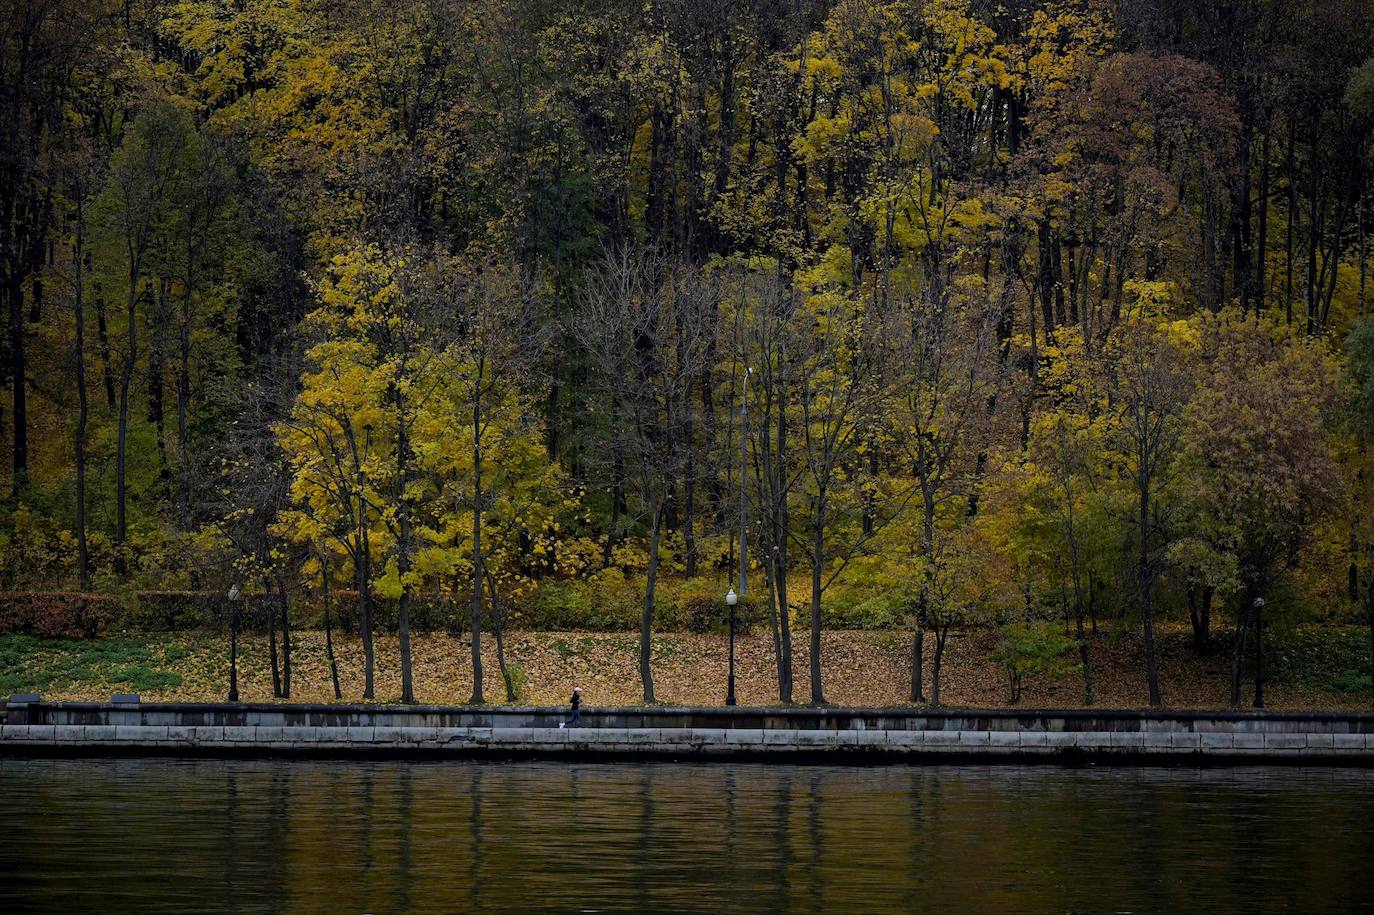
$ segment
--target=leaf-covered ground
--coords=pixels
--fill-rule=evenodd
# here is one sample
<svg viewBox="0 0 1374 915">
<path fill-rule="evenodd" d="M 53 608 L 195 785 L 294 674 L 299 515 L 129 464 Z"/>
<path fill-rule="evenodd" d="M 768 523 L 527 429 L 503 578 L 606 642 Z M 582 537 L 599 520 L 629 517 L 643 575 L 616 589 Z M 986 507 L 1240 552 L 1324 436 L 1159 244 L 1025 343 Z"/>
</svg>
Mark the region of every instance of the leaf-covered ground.
<svg viewBox="0 0 1374 915">
<path fill-rule="evenodd" d="M 105 699 L 114 691 L 136 690 L 147 700 L 223 700 L 227 681 L 227 638 L 208 634 L 142 635 L 86 643 L 0 635 L 0 694 L 33 689 L 52 699 Z M 638 638 L 636 633 L 514 632 L 507 636 L 507 662 L 519 668 L 522 704 L 562 704 L 574 685 L 582 686 L 589 706 L 637 704 L 643 699 L 638 676 Z M 1367 630 L 1329 627 L 1299 631 L 1276 652 L 1266 694 L 1270 709 L 1369 709 L 1374 703 L 1369 687 Z M 822 655 L 826 701 L 842 705 L 887 706 L 909 703 L 911 637 L 900 632 L 825 632 Z M 725 695 L 727 642 L 725 636 L 666 633 L 654 638 L 654 677 L 657 700 L 671 704 L 722 704 Z M 1163 700 L 1171 707 L 1215 708 L 1227 706 L 1231 654 L 1222 646 L 1201 657 L 1190 649 L 1186 630 L 1165 628 L 1159 639 Z M 1006 706 L 1007 675 L 991 658 L 997 635 L 980 630 L 951 634 L 942 667 L 942 702 L 952 706 Z M 470 644 L 440 633 L 413 637 L 415 693 L 419 702 L 442 704 L 466 702 L 472 693 Z M 1148 702 L 1140 641 L 1134 634 L 1110 635 L 1104 631 L 1092 642 L 1095 706 L 1141 708 Z M 775 704 L 778 700 L 772 638 L 765 630 L 737 638 L 737 680 L 740 705 Z M 321 631 L 294 632 L 292 701 L 333 701 Z M 240 691 L 244 701 L 270 701 L 273 692 L 265 637 L 248 635 L 241 640 Z M 1071 707 L 1083 704 L 1082 678 L 1072 674 L 1057 680 L 1027 675 L 1021 706 Z M 394 701 L 401 695 L 396 637 L 377 637 L 377 700 Z M 344 701 L 358 701 L 362 692 L 361 645 L 355 638 L 337 637 L 336 642 Z M 810 702 L 808 632 L 796 632 L 794 701 Z M 487 702 L 505 702 L 492 639 L 483 642 L 484 685 Z M 926 638 L 926 690 L 929 697 L 934 645 Z"/>
</svg>

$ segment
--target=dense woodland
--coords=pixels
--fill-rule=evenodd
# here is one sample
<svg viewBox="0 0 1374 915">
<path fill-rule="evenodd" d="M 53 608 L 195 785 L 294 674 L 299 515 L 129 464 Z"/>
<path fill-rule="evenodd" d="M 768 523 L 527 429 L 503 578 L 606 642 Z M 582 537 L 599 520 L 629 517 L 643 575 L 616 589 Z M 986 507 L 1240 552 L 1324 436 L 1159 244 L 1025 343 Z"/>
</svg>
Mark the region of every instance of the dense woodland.
<svg viewBox="0 0 1374 915">
<path fill-rule="evenodd" d="M 290 602 L 354 593 L 372 690 L 373 609 L 394 606 L 408 701 L 410 614 L 418 601 L 442 598 L 463 609 L 481 702 L 480 646 L 537 599 L 634 604 L 645 700 L 654 699 L 651 635 L 667 590 L 717 602 L 732 578 L 744 505 L 751 612 L 772 633 L 779 700 L 824 702 L 823 629 L 882 624 L 910 633 L 913 701 L 939 701 L 941 655 L 951 628 L 997 625 L 1025 652 L 1067 656 L 1092 702 L 1091 639 L 1100 620 L 1141 641 L 1151 703 L 1159 704 L 1155 625 L 1191 622 L 1199 651 L 1232 650 L 1235 703 L 1257 643 L 1301 622 L 1367 622 L 1374 662 L 1374 329 L 1368 260 L 1374 104 L 1374 4 L 1364 0 L 174 0 L 4 0 L 0 34 L 0 284 L 4 301 L 0 587 L 16 590 L 248 589 Z M 792 644 L 808 638 L 810 696 L 793 696 Z"/>
</svg>

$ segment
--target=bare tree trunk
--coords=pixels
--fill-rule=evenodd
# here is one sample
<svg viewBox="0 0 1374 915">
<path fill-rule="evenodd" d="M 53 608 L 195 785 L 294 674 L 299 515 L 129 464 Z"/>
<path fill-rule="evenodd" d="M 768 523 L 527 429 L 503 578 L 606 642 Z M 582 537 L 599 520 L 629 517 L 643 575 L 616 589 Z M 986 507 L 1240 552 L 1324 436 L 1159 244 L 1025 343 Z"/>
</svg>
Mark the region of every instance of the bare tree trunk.
<svg viewBox="0 0 1374 915">
<path fill-rule="evenodd" d="M 192 309 L 191 304 L 192 291 L 189 278 L 188 287 L 183 294 L 178 346 L 179 356 L 177 375 L 177 430 L 179 477 L 177 484 L 179 500 L 180 518 L 183 529 L 189 530 L 191 526 L 191 510 L 188 429 L 188 418 L 190 391 L 190 366 Z"/>
<path fill-rule="evenodd" d="M 332 589 L 328 561 L 321 553 L 321 570 L 322 592 L 324 604 L 325 646 L 327 663 L 336 700 L 342 699 L 339 676 L 332 638 Z"/>
<path fill-rule="evenodd" d="M 1374 685 L 1374 574 L 1371 574 L 1371 578 L 1365 592 L 1364 602 L 1369 629 L 1370 645 L 1370 659 L 1371 663 L 1370 670 L 1371 684 Z"/>
<path fill-rule="evenodd" d="M 946 623 L 942 626 L 937 623 L 935 627 L 935 635 L 936 639 L 933 663 L 931 704 L 937 707 L 941 705 L 941 682 L 942 660 L 946 644 L 950 624 Z"/>
<path fill-rule="evenodd" d="M 283 577 L 278 573 L 275 578 L 278 593 L 282 630 L 282 696 L 290 699 L 292 674 L 289 614 L 289 603 Z"/>
<path fill-rule="evenodd" d="M 785 459 L 787 440 L 784 356 L 779 352 L 777 425 L 773 458 L 775 481 L 772 486 L 774 503 L 774 574 L 780 620 L 781 653 L 779 657 L 779 697 L 782 702 L 792 704 L 794 691 L 792 642 L 790 628 L 790 614 L 787 577 L 789 570 L 787 555 L 790 520 L 786 487 L 786 466 Z"/>
<path fill-rule="evenodd" d="M 926 599 L 924 593 L 919 599 L 917 618 L 913 635 L 912 661 L 912 673 L 910 699 L 914 703 L 920 703 L 925 702 L 923 665 L 924 657 L 924 627 L 922 619 L 926 609 L 925 605 Z"/>
<path fill-rule="evenodd" d="M 813 705 L 824 705 L 825 701 L 822 682 L 821 651 L 821 631 L 822 565 L 824 553 L 824 521 L 825 517 L 824 494 L 817 498 L 816 515 L 813 525 L 812 554 L 811 558 L 810 655 L 811 698 Z"/>
<path fill-rule="evenodd" d="M 618 451 L 614 457 L 611 516 L 609 532 L 603 550 L 603 566 L 609 567 L 614 548 L 618 544 L 621 519 L 624 510 L 625 496 L 625 470 L 623 456 Z"/>
<path fill-rule="evenodd" d="M 398 571 L 402 582 L 398 611 L 399 648 L 400 652 L 402 683 L 401 702 L 414 703 L 409 613 L 411 594 L 411 586 L 408 581 L 410 569 L 411 525 L 408 501 L 408 492 L 410 461 L 408 431 L 403 416 L 397 415 L 397 454 L 399 474 L 399 487 L 397 509 L 399 534 L 398 539 Z"/>
<path fill-rule="evenodd" d="M 1291 326 L 1293 318 L 1293 284 L 1296 211 L 1297 207 L 1295 161 L 1294 153 L 1296 124 L 1295 115 L 1291 110 L 1288 115 L 1289 129 L 1286 160 L 1288 199 L 1286 226 L 1285 257 L 1285 309 L 1286 323 Z"/>
<path fill-rule="evenodd" d="M 115 408 L 116 401 L 112 354 L 104 299 L 98 281 L 95 285 L 95 302 L 99 350 L 101 361 L 102 374 L 107 406 L 111 409 Z"/>
<path fill-rule="evenodd" d="M 137 351 L 137 283 L 139 271 L 135 265 L 131 270 L 126 312 L 128 343 L 128 350 L 120 381 L 116 460 L 116 512 L 115 561 L 116 571 L 122 575 L 127 567 L 124 552 L 127 536 L 127 446 L 130 392 Z"/>
<path fill-rule="evenodd" d="M 84 293 L 83 262 L 85 254 L 84 243 L 84 192 L 79 182 L 74 190 L 76 213 L 76 232 L 73 253 L 74 279 L 75 371 L 79 405 L 78 418 L 75 434 L 76 490 L 75 520 L 78 545 L 78 566 L 80 585 L 83 591 L 90 589 L 90 567 L 86 520 L 86 439 L 89 411 L 85 370 L 84 321 Z"/>
<path fill-rule="evenodd" d="M 1270 191 L 1270 116 L 1266 112 L 1261 156 L 1262 160 L 1258 196 L 1259 209 L 1258 218 L 1258 236 L 1256 248 L 1255 292 L 1256 314 L 1262 314 L 1265 308 L 1267 277 L 1268 216 Z"/>
<path fill-rule="evenodd" d="M 661 500 L 654 505 L 649 548 L 648 565 L 640 635 L 640 657 L 639 662 L 644 702 L 649 705 L 655 702 L 651 664 L 652 656 L 652 625 L 656 584 L 659 561 L 659 545 L 662 516 Z"/>
<path fill-rule="evenodd" d="M 504 647 L 504 613 L 500 605 L 495 585 L 488 570 L 484 570 L 491 596 L 492 616 L 492 627 L 496 643 L 498 667 L 505 687 L 507 702 L 512 703 L 517 702 L 517 698 L 512 676 L 506 662 Z"/>
<path fill-rule="evenodd" d="M 22 308 L 23 295 L 19 277 L 16 272 L 5 283 L 5 292 L 9 303 L 10 359 L 12 400 L 11 407 L 13 425 L 12 482 L 13 495 L 17 498 L 23 489 L 27 474 L 28 437 L 26 388 L 27 382 L 27 368 L 25 348 L 25 333 Z"/>
<path fill-rule="evenodd" d="M 473 688 L 470 700 L 471 704 L 483 704 L 484 700 L 481 648 L 481 620 L 483 609 L 485 578 L 485 559 L 482 546 L 482 506 L 483 494 L 482 469 L 480 387 L 480 367 L 473 398 L 472 421 L 474 476 L 472 533 L 473 595 L 470 618 L 471 651 L 473 674 Z"/>
<path fill-rule="evenodd" d="M 1138 563 L 1138 576 L 1145 647 L 1149 702 L 1152 707 L 1158 707 L 1161 702 L 1153 623 L 1152 590 L 1149 549 L 1149 513 L 1150 501 L 1148 480 L 1143 478 L 1140 482 L 1140 498 L 1139 507 L 1140 539 Z"/>
<path fill-rule="evenodd" d="M 1365 202 L 1362 195 L 1359 205 L 1358 214 L 1358 246 L 1359 250 L 1358 265 L 1359 272 L 1358 289 L 1358 316 L 1362 319 L 1366 314 L 1366 299 L 1367 255 L 1367 240 L 1365 220 Z"/>
<path fill-rule="evenodd" d="M 684 464 L 683 491 L 683 515 L 680 522 L 684 539 L 685 561 L 685 575 L 689 578 L 695 577 L 697 568 L 697 547 L 695 530 L 696 510 L 695 492 L 696 488 L 696 471 L 695 462 L 696 450 L 693 411 L 688 407 L 683 423 L 683 438 L 682 445 L 686 453 Z M 688 389 L 688 398 L 690 402 L 691 385 Z M 746 471 L 741 467 L 741 475 Z"/>
<path fill-rule="evenodd" d="M 1079 647 L 1080 659 L 1082 670 L 1084 693 L 1084 704 L 1090 706 L 1094 704 L 1094 694 L 1089 640 L 1085 631 L 1083 609 L 1081 600 L 1075 600 L 1075 609 L 1076 636 Z"/>
<path fill-rule="evenodd" d="M 366 512 L 366 496 L 360 496 L 360 553 L 361 559 L 357 566 L 359 594 L 360 634 L 364 656 L 364 670 L 365 678 L 363 699 L 375 699 L 375 657 L 373 639 L 371 607 L 370 572 L 370 538 Z"/>
<path fill-rule="evenodd" d="M 269 651 L 274 698 L 282 698 L 282 683 L 276 637 L 276 614 L 270 606 L 270 599 L 265 596 L 264 600 L 268 625 Z M 263 581 L 267 591 L 270 592 L 272 585 L 271 581 Z"/>
<path fill-rule="evenodd" d="M 1306 293 L 1306 333 L 1313 336 L 1318 328 L 1317 256 L 1323 221 L 1323 202 L 1319 197 L 1318 162 L 1318 135 L 1317 114 L 1314 109 L 1312 113 L 1313 122 L 1310 137 L 1309 214 L 1307 268 L 1305 279 Z"/>
<path fill-rule="evenodd" d="M 158 500 L 164 498 L 167 493 L 170 475 L 165 430 L 164 385 L 165 327 L 168 317 L 168 285 L 166 277 L 159 278 L 156 306 L 151 324 L 149 338 L 147 374 L 147 420 L 154 425 L 156 450 L 158 459 Z"/>
<path fill-rule="evenodd" d="M 1231 705 L 1234 709 L 1240 706 L 1242 675 L 1248 632 L 1250 626 L 1249 611 L 1251 600 L 1248 593 L 1244 593 L 1238 615 L 1235 646 L 1232 669 L 1231 698 Z"/>
<path fill-rule="evenodd" d="M 1214 596 L 1213 588 L 1207 587 L 1200 588 L 1200 595 L 1198 590 L 1190 587 L 1187 592 L 1193 638 L 1193 649 L 1198 652 L 1205 650 L 1210 634 L 1210 625 L 1211 607 Z"/>
</svg>

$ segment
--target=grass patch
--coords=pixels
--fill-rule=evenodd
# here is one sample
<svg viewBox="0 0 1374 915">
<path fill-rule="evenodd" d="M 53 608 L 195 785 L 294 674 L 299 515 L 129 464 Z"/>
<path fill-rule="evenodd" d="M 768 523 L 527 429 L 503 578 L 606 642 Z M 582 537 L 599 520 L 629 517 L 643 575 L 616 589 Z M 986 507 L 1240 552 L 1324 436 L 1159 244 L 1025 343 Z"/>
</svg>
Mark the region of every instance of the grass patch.
<svg viewBox="0 0 1374 915">
<path fill-rule="evenodd" d="M 1266 639 L 1266 660 L 1273 658 L 1275 678 L 1279 681 L 1332 693 L 1357 694 L 1371 691 L 1369 635 L 1367 629 L 1352 627 L 1304 627 L 1295 630 L 1278 639 Z"/>
<path fill-rule="evenodd" d="M 139 666 L 132 666 L 111 671 L 107 678 L 111 685 L 125 686 L 136 691 L 149 691 L 180 687 L 183 681 L 178 673 Z"/>
<path fill-rule="evenodd" d="M 160 669 L 153 663 L 153 655 L 143 638 L 123 638 L 94 641 L 40 638 L 21 634 L 0 635 L 0 696 L 25 691 L 62 691 L 80 687 L 94 687 L 104 684 L 142 690 L 168 689 L 180 686 L 183 678 L 177 673 Z M 173 649 L 163 654 L 163 663 L 173 663 L 190 654 L 184 649 Z"/>
</svg>

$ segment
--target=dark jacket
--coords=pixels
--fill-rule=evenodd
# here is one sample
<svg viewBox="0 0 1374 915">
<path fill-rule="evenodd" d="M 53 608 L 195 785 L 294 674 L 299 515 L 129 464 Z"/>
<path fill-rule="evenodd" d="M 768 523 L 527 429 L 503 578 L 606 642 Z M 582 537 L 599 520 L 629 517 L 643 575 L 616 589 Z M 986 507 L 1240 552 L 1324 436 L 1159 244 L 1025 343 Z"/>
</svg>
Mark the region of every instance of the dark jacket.
<svg viewBox="0 0 1374 915">
<path fill-rule="evenodd" d="M 571 706 L 574 711 L 578 710 L 580 708 L 581 698 L 580 694 L 575 692 L 571 698 Z"/>
</svg>

